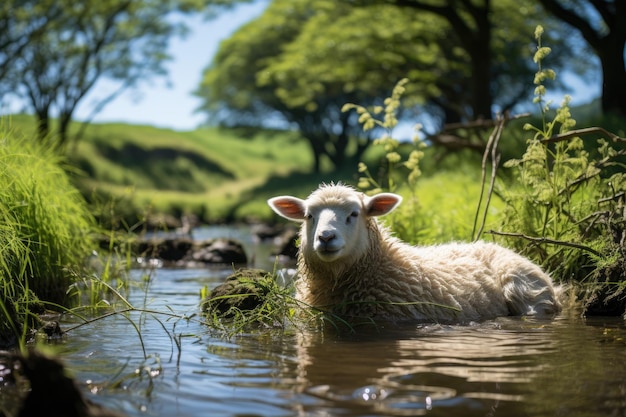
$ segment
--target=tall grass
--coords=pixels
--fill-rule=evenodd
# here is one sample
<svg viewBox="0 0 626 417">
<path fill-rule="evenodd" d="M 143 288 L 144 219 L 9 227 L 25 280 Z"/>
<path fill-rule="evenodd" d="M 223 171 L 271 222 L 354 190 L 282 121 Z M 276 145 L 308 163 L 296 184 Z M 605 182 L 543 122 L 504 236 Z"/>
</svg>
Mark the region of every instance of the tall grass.
<svg viewBox="0 0 626 417">
<path fill-rule="evenodd" d="M 35 143 L 10 131 L 4 120 L 0 122 L 0 222 L 0 315 L 3 319 L 0 323 L 0 344 L 6 344 L 13 333 L 22 331 L 24 322 L 28 325 L 34 321 L 33 312 L 41 311 L 44 305 L 61 305 L 68 302 L 67 290 L 74 278 L 72 273 L 89 255 L 94 247 L 92 234 L 95 224 L 80 193 L 72 186 L 58 156 L 43 144 Z"/>
</svg>

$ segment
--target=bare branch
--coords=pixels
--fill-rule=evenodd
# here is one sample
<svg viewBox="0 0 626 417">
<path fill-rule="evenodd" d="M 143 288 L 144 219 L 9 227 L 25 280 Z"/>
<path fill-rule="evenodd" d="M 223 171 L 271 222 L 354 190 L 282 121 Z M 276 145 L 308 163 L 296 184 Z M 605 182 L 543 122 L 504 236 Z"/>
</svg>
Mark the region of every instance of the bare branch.
<svg viewBox="0 0 626 417">
<path fill-rule="evenodd" d="M 541 142 L 544 143 L 555 143 L 570 139 L 574 137 L 586 135 L 594 133 L 600 133 L 609 138 L 614 142 L 626 142 L 626 138 L 621 137 L 600 127 L 592 127 L 588 128 L 579 129 L 560 134 L 554 135 L 549 138 L 542 139 Z"/>
<path fill-rule="evenodd" d="M 447 131 L 461 129 L 489 128 L 493 128 L 499 124 L 501 118 L 506 122 L 510 120 L 515 120 L 523 118 L 530 117 L 532 113 L 522 113 L 517 115 L 511 116 L 506 112 L 504 115 L 495 119 L 479 119 L 474 121 L 463 123 L 452 123 L 444 125 L 442 131 Z"/>
<path fill-rule="evenodd" d="M 478 239 L 483 232 L 486 221 L 487 214 L 495 184 L 496 173 L 500 160 L 500 155 L 497 150 L 499 141 L 503 130 L 507 120 L 506 116 L 499 116 L 496 122 L 496 126 L 489 138 L 482 160 L 481 179 L 481 188 L 478 205 L 476 210 L 472 235 L 472 239 Z M 484 190 L 486 179 L 486 164 L 490 153 L 492 163 L 490 184 L 480 226 L 476 233 L 476 228 L 478 223 L 478 219 L 481 209 L 482 202 L 484 194 Z"/>
<path fill-rule="evenodd" d="M 544 237 L 534 237 L 519 233 L 502 232 L 498 231 L 491 230 L 486 232 L 490 234 L 509 237 L 522 238 L 526 240 L 541 244 L 553 244 L 555 245 L 569 247 L 582 250 L 591 253 L 596 256 L 601 256 L 601 254 L 595 250 L 589 247 L 584 245 L 566 241 L 551 239 Z"/>
</svg>

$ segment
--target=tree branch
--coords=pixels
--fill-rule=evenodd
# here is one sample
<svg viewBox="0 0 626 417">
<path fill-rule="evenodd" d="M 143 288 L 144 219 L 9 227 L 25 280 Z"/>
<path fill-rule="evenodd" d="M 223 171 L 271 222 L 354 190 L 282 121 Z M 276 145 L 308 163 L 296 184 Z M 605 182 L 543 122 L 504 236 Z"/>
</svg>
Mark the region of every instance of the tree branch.
<svg viewBox="0 0 626 417">
<path fill-rule="evenodd" d="M 541 140 L 542 143 L 554 143 L 563 141 L 578 136 L 585 135 L 593 133 L 601 133 L 609 138 L 614 142 L 626 142 L 626 138 L 623 138 L 606 130 L 606 129 L 599 127 L 590 127 L 588 128 L 578 129 L 564 133 L 555 135 Z"/>
<path fill-rule="evenodd" d="M 597 50 L 602 38 L 586 20 L 571 10 L 562 6 L 558 0 L 539 0 L 545 9 L 563 21 L 580 31 L 583 36 L 592 47 Z"/>
<path fill-rule="evenodd" d="M 596 256 L 600 256 L 601 254 L 595 250 L 589 247 L 584 245 L 571 242 L 551 239 L 544 237 L 534 237 L 530 236 L 520 233 L 515 233 L 503 232 L 492 230 L 490 230 L 485 233 L 502 236 L 513 237 L 518 238 L 522 238 L 529 241 L 541 244 L 551 244 L 579 249 L 593 254 Z"/>
<path fill-rule="evenodd" d="M 447 131 L 461 129 L 484 128 L 491 128 L 497 126 L 501 122 L 499 118 L 495 119 L 479 119 L 474 121 L 462 123 L 452 123 L 444 125 L 442 131 Z M 505 113 L 503 117 L 504 121 L 514 120 L 531 116 L 531 113 L 524 113 L 512 116 Z"/>
</svg>

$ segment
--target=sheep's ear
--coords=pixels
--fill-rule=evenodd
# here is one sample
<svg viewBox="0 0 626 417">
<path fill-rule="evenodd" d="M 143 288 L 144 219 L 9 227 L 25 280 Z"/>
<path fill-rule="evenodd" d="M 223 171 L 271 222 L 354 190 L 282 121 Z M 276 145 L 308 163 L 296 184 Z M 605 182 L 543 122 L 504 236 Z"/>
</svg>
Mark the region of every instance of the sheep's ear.
<svg viewBox="0 0 626 417">
<path fill-rule="evenodd" d="M 365 202 L 364 200 L 366 212 L 368 216 L 379 216 L 387 214 L 395 209 L 402 201 L 402 197 L 396 194 L 390 193 L 381 193 L 370 197 L 366 197 Z"/>
<path fill-rule="evenodd" d="M 279 196 L 267 200 L 268 204 L 277 214 L 290 220 L 299 221 L 303 221 L 305 218 L 305 201 L 298 198 L 289 196 Z"/>
</svg>

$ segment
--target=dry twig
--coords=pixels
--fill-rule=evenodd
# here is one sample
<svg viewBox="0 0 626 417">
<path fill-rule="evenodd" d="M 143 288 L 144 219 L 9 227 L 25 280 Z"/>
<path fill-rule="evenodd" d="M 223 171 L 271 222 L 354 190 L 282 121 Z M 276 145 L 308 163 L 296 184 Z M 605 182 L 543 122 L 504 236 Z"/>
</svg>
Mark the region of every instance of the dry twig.
<svg viewBox="0 0 626 417">
<path fill-rule="evenodd" d="M 491 230 L 487 232 L 494 235 L 520 238 L 537 243 L 544 244 L 551 244 L 579 249 L 593 254 L 596 256 L 601 256 L 601 254 L 595 250 L 589 247 L 584 245 L 571 242 L 552 239 L 544 237 L 536 237 L 530 236 L 520 233 L 501 232 L 499 231 Z"/>
</svg>

